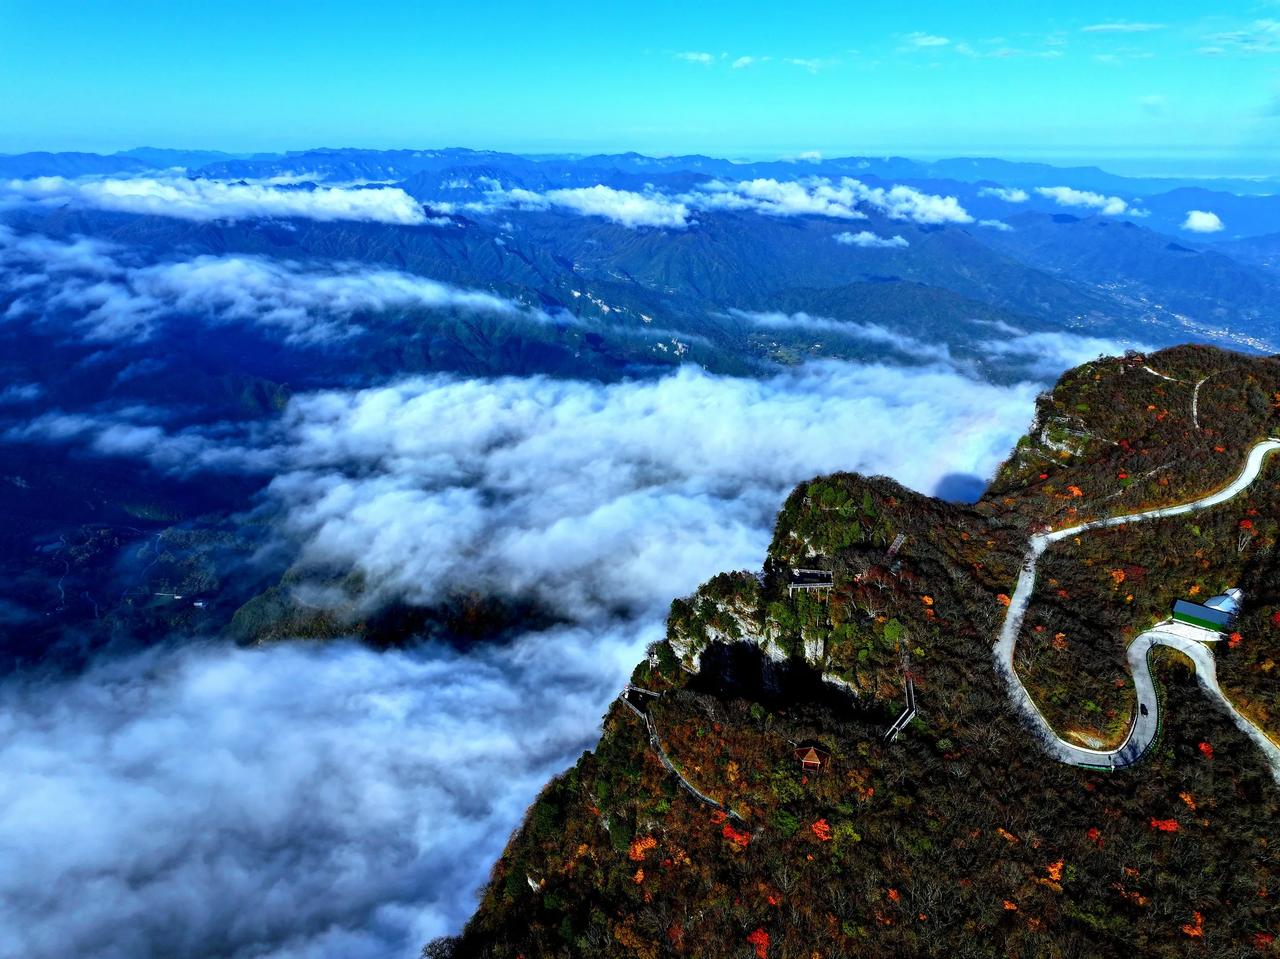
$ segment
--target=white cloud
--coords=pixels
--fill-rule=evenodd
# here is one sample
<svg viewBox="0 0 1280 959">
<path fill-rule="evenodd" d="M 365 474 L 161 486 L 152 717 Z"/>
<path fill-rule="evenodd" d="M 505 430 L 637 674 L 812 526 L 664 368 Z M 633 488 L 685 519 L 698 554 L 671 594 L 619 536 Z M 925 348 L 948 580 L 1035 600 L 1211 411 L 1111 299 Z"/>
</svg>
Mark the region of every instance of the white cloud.
<svg viewBox="0 0 1280 959">
<path fill-rule="evenodd" d="M 853 185 L 862 200 L 894 219 L 907 220 L 921 224 L 970 223 L 973 219 L 954 197 L 928 194 L 908 186 L 896 185 L 888 189 L 868 187 L 860 181 L 845 179 L 844 183 Z"/>
<path fill-rule="evenodd" d="M 26 316 L 73 325 L 88 339 L 147 339 L 166 319 L 195 315 L 220 323 L 252 323 L 276 330 L 291 342 L 317 342 L 361 332 L 354 316 L 388 310 L 450 310 L 544 321 L 548 316 L 488 292 L 465 289 L 414 274 L 331 261 L 322 268 L 257 256 L 207 256 L 135 267 L 129 249 L 83 238 L 68 242 L 36 236 L 23 236 L 0 226 L 0 284 L 20 292 L 5 314 L 10 319 Z"/>
<path fill-rule="evenodd" d="M 598 185 L 588 187 L 553 189 L 542 193 L 522 188 L 505 188 L 496 180 L 481 178 L 485 190 L 483 199 L 464 203 L 435 203 L 434 208 L 447 212 L 462 211 L 487 214 L 509 209 L 539 210 L 560 209 L 581 215 L 598 216 L 631 228 L 644 226 L 677 229 L 684 229 L 688 224 L 689 208 L 685 197 L 675 198 L 656 192 L 640 193 Z"/>
<path fill-rule="evenodd" d="M 956 53 L 971 58 L 1008 59 L 1027 57 L 1045 59 L 1056 59 L 1063 55 L 1062 51 L 1055 48 L 1065 42 L 1059 38 L 1051 36 L 1045 40 L 1048 49 L 1024 49 L 1002 45 L 999 39 L 988 40 L 981 49 L 963 41 L 956 43 L 953 48 Z"/>
<path fill-rule="evenodd" d="M 860 219 L 866 216 L 854 208 L 859 199 L 855 191 L 844 184 L 837 186 L 825 178 L 796 181 L 781 181 L 769 178 L 758 178 L 753 180 L 732 182 L 712 181 L 683 198 L 692 205 L 709 209 L 745 209 L 776 216 L 819 215 L 847 219 Z"/>
<path fill-rule="evenodd" d="M 1059 206 L 1089 208 L 1098 210 L 1102 215 L 1118 215 L 1126 213 L 1129 208 L 1125 200 L 1116 196 L 1106 196 L 1095 192 L 1078 190 L 1065 186 L 1035 188 L 1037 193 L 1056 202 Z"/>
<path fill-rule="evenodd" d="M 949 466 L 966 459 L 980 474 L 1004 452 L 1007 434 L 990 444 L 988 412 L 977 414 L 981 402 L 1021 404 L 1026 387 L 997 388 L 969 380 L 950 370 L 832 364 L 805 367 L 763 381 L 709 376 L 689 368 L 660 380 L 604 386 L 537 379 L 466 382 L 439 377 L 354 393 L 323 393 L 295 400 L 285 417 L 289 468 L 267 490 L 308 562 L 354 566 L 385 588 L 421 601 L 455 589 L 514 590 L 581 617 L 584 609 L 661 603 L 717 569 L 738 567 L 763 550 L 774 509 L 795 480 L 816 472 L 868 467 L 867 457 L 916 487 L 931 490 L 939 464 L 916 461 L 894 438 L 904 429 L 932 435 L 943 417 L 958 433 L 947 440 Z M 859 442 L 833 449 L 819 438 L 858 429 Z M 941 388 L 954 398 L 945 412 L 928 406 Z M 702 437 L 695 451 L 684 438 Z"/>
<path fill-rule="evenodd" d="M 600 216 L 628 227 L 647 226 L 681 229 L 687 225 L 689 210 L 683 203 L 657 194 L 643 194 L 597 185 L 592 187 L 552 190 L 543 195 L 551 204 L 583 215 Z"/>
<path fill-rule="evenodd" d="M 1100 356 L 1118 355 L 1129 349 L 1145 352 L 1152 352 L 1155 348 L 1139 342 L 1055 332 L 1025 333 L 1010 327 L 1002 331 L 1008 335 L 981 344 L 982 348 L 994 355 L 1025 359 L 1031 374 L 1046 379 L 1053 379 L 1066 369 L 1091 361 Z"/>
<path fill-rule="evenodd" d="M 832 66 L 836 65 L 837 61 L 832 59 L 812 58 L 783 58 L 782 62 L 799 68 L 813 74 L 817 73 Z"/>
<path fill-rule="evenodd" d="M 713 54 L 707 52 L 693 51 L 684 51 L 675 54 L 676 58 L 687 62 L 705 65 L 710 65 L 714 62 L 715 58 Z"/>
<path fill-rule="evenodd" d="M 306 567 L 336 565 L 360 570 L 379 591 L 426 602 L 456 590 L 478 589 L 537 597 L 566 614 L 661 603 L 720 568 L 740 565 L 763 550 L 776 507 L 794 481 L 834 469 L 887 470 L 910 485 L 929 491 L 942 472 L 961 467 L 984 476 L 1024 425 L 1034 386 L 998 387 L 976 382 L 948 367 L 859 366 L 832 362 L 803 367 L 765 380 L 714 377 L 687 367 L 664 379 L 604 386 L 538 378 L 464 381 L 440 375 L 357 392 L 325 392 L 296 397 L 270 436 L 227 437 L 224 433 L 189 430 L 170 435 L 144 415 L 107 417 L 48 413 L 9 435 L 10 439 L 81 442 L 102 453 L 144 455 L 159 467 L 180 471 L 233 467 L 276 474 L 265 495 Z M 944 456 L 921 459 L 901 439 L 906 429 L 923 438 L 947 430 Z M 889 332 L 854 326 L 845 332 L 867 339 L 906 343 Z M 830 444 L 826 438 L 856 431 L 857 443 Z M 941 390 L 951 398 L 943 410 L 934 403 Z M 702 437 L 695 450 L 686 441 L 691 433 Z"/>
<path fill-rule="evenodd" d="M 100 241 L 79 239 L 68 242 L 17 233 L 0 225 L 0 284 L 21 291 L 5 314 L 10 319 L 23 316 L 73 323 L 87 338 L 96 340 L 147 339 L 161 323 L 179 315 L 197 315 L 218 322 L 250 322 L 276 330 L 292 342 L 314 342 L 350 335 L 361 330 L 352 320 L 357 314 L 395 309 L 455 310 L 545 321 L 545 314 L 484 291 L 462 289 L 421 276 L 349 263 L 326 263 L 323 268 L 248 255 L 200 256 L 193 259 L 132 267 L 130 250 Z"/>
<path fill-rule="evenodd" d="M 1208 211 L 1190 210 L 1181 226 L 1183 230 L 1199 233 L 1211 233 L 1218 232 L 1224 229 L 1224 225 L 1218 214 Z"/>
<path fill-rule="evenodd" d="M 55 959 L 78 955 L 114 959 L 214 956 L 244 959 L 414 959 L 427 939 L 458 930 L 475 906 L 474 894 L 537 790 L 595 741 L 602 711 L 660 629 L 653 623 L 556 630 L 522 637 L 516 644 L 457 652 L 438 647 L 382 654 L 346 643 L 241 649 L 228 645 L 164 650 L 97 664 L 82 676 L 44 683 L 10 675 L 0 687 L 0 859 L 22 867 L 0 870 L 0 955 Z"/>
<path fill-rule="evenodd" d="M 760 61 L 760 58 L 752 56 L 740 56 L 733 61 L 731 65 L 733 69 L 742 69 L 750 66 Z"/>
<path fill-rule="evenodd" d="M 1016 204 L 1025 202 L 1029 199 L 1029 195 L 1025 190 L 1018 188 L 984 187 L 979 190 L 979 196 L 997 198 L 1007 202 Z"/>
<path fill-rule="evenodd" d="M 1082 33 L 1143 33 L 1161 30 L 1166 28 L 1166 24 L 1150 22 L 1115 21 L 1088 25 L 1081 28 Z"/>
<path fill-rule="evenodd" d="M 920 32 L 908 33 L 904 38 L 905 44 L 908 49 L 931 49 L 948 46 L 951 42 L 949 38 L 937 35 Z"/>
<path fill-rule="evenodd" d="M 870 231 L 864 231 L 855 233 L 845 231 L 834 236 L 835 241 L 840 244 L 857 246 L 863 248 L 905 248 L 909 246 L 909 242 L 899 234 L 890 238 L 882 237 Z"/>
<path fill-rule="evenodd" d="M 462 203 L 436 203 L 434 208 L 448 212 L 492 213 L 507 209 L 543 210 L 557 208 L 584 215 L 601 216 L 629 227 L 647 226 L 680 229 L 691 224 L 690 211 L 723 209 L 748 210 L 774 216 L 816 215 L 847 219 L 865 219 L 857 204 L 865 203 L 893 218 L 927 224 L 973 222 L 956 198 L 931 195 L 907 186 L 870 187 L 856 179 L 846 177 L 836 181 L 821 176 L 792 180 L 762 178 L 740 181 L 709 181 L 688 192 L 674 196 L 653 191 L 642 193 L 611 188 L 603 185 L 539 192 L 521 188 L 507 189 L 495 181 L 486 180 L 484 199 Z M 814 151 L 790 159 L 818 162 L 822 155 Z"/>
<path fill-rule="evenodd" d="M 0 406 L 9 406 L 29 404 L 40 398 L 44 393 L 44 387 L 37 383 L 31 382 L 9 384 L 0 390 Z"/>
<path fill-rule="evenodd" d="M 836 183 L 827 178 L 816 177 L 805 180 L 783 181 L 767 178 L 734 182 L 714 181 L 681 198 L 691 205 L 706 208 L 752 209 L 771 215 L 819 215 L 848 219 L 866 218 L 857 206 L 864 203 L 892 218 L 924 224 L 969 223 L 972 219 L 955 198 L 928 194 L 908 186 L 870 187 L 857 179 L 845 177 Z"/>
<path fill-rule="evenodd" d="M 20 202 L 69 203 L 75 206 L 132 213 L 160 215 L 199 221 L 264 217 L 300 217 L 324 221 L 351 220 L 406 225 L 429 222 L 420 204 L 399 188 L 350 189 L 342 187 L 320 186 L 310 189 L 287 189 L 263 183 L 256 184 L 205 179 L 139 177 L 132 179 L 94 178 L 71 179 L 55 176 L 20 180 L 0 181 L 0 204 Z"/>
<path fill-rule="evenodd" d="M 985 219 L 977 221 L 979 226 L 990 228 L 1003 232 L 1012 232 L 1013 228 L 1009 223 L 996 219 Z"/>
<path fill-rule="evenodd" d="M 1200 49 L 1201 54 L 1222 55 L 1229 53 L 1252 54 L 1273 54 L 1280 53 L 1280 20 L 1268 19 L 1257 19 L 1244 28 L 1210 34 L 1206 38 L 1208 45 Z"/>
</svg>

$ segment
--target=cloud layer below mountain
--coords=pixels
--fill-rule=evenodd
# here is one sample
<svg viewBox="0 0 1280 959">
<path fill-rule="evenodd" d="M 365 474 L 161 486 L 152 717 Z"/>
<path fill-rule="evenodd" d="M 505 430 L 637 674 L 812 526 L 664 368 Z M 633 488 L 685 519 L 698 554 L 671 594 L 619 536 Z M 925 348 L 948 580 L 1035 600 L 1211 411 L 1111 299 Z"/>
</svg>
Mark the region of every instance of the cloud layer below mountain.
<svg viewBox="0 0 1280 959">
<path fill-rule="evenodd" d="M 272 329 L 294 342 L 313 342 L 343 337 L 359 331 L 354 316 L 393 309 L 454 310 L 545 321 L 546 315 L 485 291 L 463 289 L 413 274 L 350 263 L 327 263 L 313 268 L 301 263 L 247 255 L 204 255 L 189 259 L 134 266 L 130 250 L 97 239 L 63 241 L 35 235 L 20 235 L 0 224 L 0 287 L 18 293 L 3 318 L 31 317 L 44 322 L 66 322 L 90 340 L 146 340 L 163 321 L 175 315 L 200 316 L 217 323 L 246 322 Z"/>
<path fill-rule="evenodd" d="M 719 568 L 759 565 L 775 509 L 796 480 L 839 469 L 891 473 L 915 488 L 930 491 L 946 471 L 987 474 L 1025 426 L 1036 387 L 996 387 L 970 380 L 943 366 L 914 368 L 820 363 L 762 380 L 714 377 L 687 368 L 660 380 L 598 385 L 536 378 L 479 382 L 430 377 L 365 391 L 314 394 L 295 401 L 286 416 L 288 462 L 268 489 L 306 563 L 362 570 L 370 582 L 419 602 L 468 588 L 530 596 L 579 621 L 611 610 L 660 611 L 671 598 Z M 915 455 L 923 442 L 937 450 L 932 458 Z"/>
<path fill-rule="evenodd" d="M 458 928 L 474 905 L 474 891 L 540 785 L 590 743 L 600 715 L 647 643 L 658 637 L 667 602 L 720 569 L 759 567 L 777 506 L 795 481 L 836 468 L 888 474 L 929 492 L 950 472 L 987 476 L 1027 424 L 1037 387 L 983 385 L 943 365 L 912 368 L 820 363 L 760 381 L 715 377 L 689 369 L 662 380 L 608 385 L 537 378 L 471 381 L 437 376 L 354 392 L 324 392 L 296 398 L 277 427 L 234 439 L 84 415 L 76 426 L 46 415 L 24 438 L 60 436 L 115 455 L 147 456 L 166 469 L 260 469 L 278 474 L 266 495 L 282 535 L 308 562 L 345 564 L 364 573 L 377 593 L 431 602 L 460 587 L 532 594 L 565 618 L 566 626 L 464 654 L 433 647 L 381 656 L 354 646 L 167 649 L 100 664 L 78 678 L 39 683 L 14 677 L 0 685 L 0 857 L 27 865 L 0 878 L 0 926 L 13 931 L 0 953 L 32 959 L 91 952 L 101 956 L 410 957 L 426 938 Z"/>
<path fill-rule="evenodd" d="M 841 219 L 865 219 L 862 204 L 893 219 L 925 224 L 974 222 L 955 197 L 929 194 L 910 186 L 873 187 L 853 178 L 810 177 L 796 180 L 757 179 L 738 181 L 709 181 L 685 193 L 639 192 L 601 185 L 535 191 L 520 187 L 505 187 L 497 179 L 482 177 L 473 185 L 483 191 L 481 200 L 433 204 L 441 213 L 483 213 L 509 209 L 557 209 L 580 215 L 600 217 L 630 227 L 686 228 L 696 210 L 739 209 L 774 216 L 820 215 Z M 28 203 L 58 205 L 198 220 L 300 217 L 324 221 L 364 221 L 400 225 L 450 225 L 449 219 L 430 215 L 405 191 L 394 186 L 320 185 L 281 180 L 233 181 L 172 176 L 122 178 L 45 176 L 26 179 L 0 180 L 0 208 Z"/>
<path fill-rule="evenodd" d="M 629 227 L 687 228 L 698 210 L 743 210 L 770 216 L 814 215 L 846 220 L 867 219 L 863 205 L 895 220 L 931 225 L 948 223 L 967 224 L 974 220 L 955 197 L 930 194 L 909 186 L 873 187 L 853 178 L 811 177 L 795 180 L 764 178 L 736 181 L 713 180 L 681 194 L 666 194 L 652 190 L 643 193 L 601 186 L 540 191 L 504 187 L 499 181 L 483 177 L 475 184 L 483 190 L 483 199 L 458 203 L 449 202 L 434 204 L 442 212 L 491 213 L 508 209 L 561 209 L 581 215 L 598 216 Z"/>
<path fill-rule="evenodd" d="M 429 221 L 420 204 L 401 189 L 392 187 L 358 188 L 331 186 L 292 188 L 288 184 L 171 177 L 95 178 L 74 179 L 60 176 L 0 181 L 0 206 L 26 202 L 68 205 L 121 212 L 165 216 L 199 221 L 264 217 L 300 217 L 324 221 L 350 220 L 407 225 L 424 224 Z"/>
<path fill-rule="evenodd" d="M 950 471 L 986 476 L 1024 428 L 1038 387 L 1031 383 L 1005 387 L 983 383 L 942 362 L 909 367 L 822 362 L 761 379 L 717 377 L 687 367 L 662 379 L 600 384 L 535 377 L 475 381 L 436 375 L 358 391 L 327 391 L 295 397 L 278 424 L 235 435 L 214 427 L 166 432 L 163 415 L 133 408 L 112 414 L 45 413 L 9 433 L 10 440 L 81 443 L 104 455 L 146 457 L 159 468 L 174 471 L 239 470 L 273 475 L 264 497 L 304 567 L 357 569 L 370 585 L 369 598 L 429 603 L 458 590 L 534 597 L 562 615 L 584 622 L 615 610 L 658 612 L 676 595 L 720 568 L 759 564 L 777 506 L 795 481 L 838 469 L 888 473 L 927 493 Z M 847 334 L 892 347 L 895 335 L 872 324 L 837 324 Z M 800 315 L 740 314 L 751 323 L 837 323 Z M 936 450 L 930 458 L 916 455 L 922 443 Z M 906 340 L 901 349 L 917 353 L 923 346 Z M 921 353 L 945 362 L 946 352 Z"/>
<path fill-rule="evenodd" d="M 538 788 L 594 739 L 604 703 L 614 694 L 653 633 L 649 625 L 530 634 L 512 646 L 463 654 L 439 648 L 381 654 L 348 643 L 235 650 L 221 647 L 169 648 L 100 664 L 82 676 L 50 683 L 9 679 L 0 688 L 0 858 L 14 867 L 0 871 L 0 956 L 10 959 L 205 957 L 209 959 L 411 959 L 429 938 L 457 929 L 474 906 L 474 891 Z"/>
<path fill-rule="evenodd" d="M 1113 216 L 1125 214 L 1138 215 L 1138 211 L 1133 210 L 1123 198 L 1116 196 L 1107 196 L 1095 192 L 1080 190 L 1065 186 L 1036 188 L 1036 193 L 1053 201 L 1060 206 L 1092 209 L 1103 215 Z"/>
</svg>

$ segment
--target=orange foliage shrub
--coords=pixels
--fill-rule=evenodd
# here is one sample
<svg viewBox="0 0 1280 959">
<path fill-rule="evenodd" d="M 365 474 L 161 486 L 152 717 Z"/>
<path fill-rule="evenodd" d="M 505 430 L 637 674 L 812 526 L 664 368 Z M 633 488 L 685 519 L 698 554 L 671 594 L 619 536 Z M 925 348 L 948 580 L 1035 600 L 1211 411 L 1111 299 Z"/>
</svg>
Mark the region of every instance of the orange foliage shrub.
<svg viewBox="0 0 1280 959">
<path fill-rule="evenodd" d="M 648 852 L 657 846 L 657 840 L 652 836 L 646 836 L 633 840 L 629 849 L 629 858 L 635 862 L 640 862 L 644 860 Z"/>
<path fill-rule="evenodd" d="M 831 827 L 825 819 L 818 819 L 810 827 L 813 834 L 821 841 L 826 842 L 831 841 L 832 837 Z"/>
<path fill-rule="evenodd" d="M 1177 821 L 1173 819 L 1160 819 L 1152 818 L 1150 821 L 1151 828 L 1159 831 L 1171 833 L 1179 831 L 1179 825 Z"/>
<path fill-rule="evenodd" d="M 1199 751 L 1208 759 L 1212 759 L 1214 755 L 1214 750 L 1211 744 L 1207 742 L 1200 742 L 1198 746 Z"/>
<path fill-rule="evenodd" d="M 767 953 L 770 942 L 769 934 L 762 928 L 757 928 L 746 937 L 746 941 L 754 947 L 756 956 L 760 959 L 767 959 Z"/>
<path fill-rule="evenodd" d="M 1203 938 L 1203 917 L 1201 913 L 1197 911 L 1193 913 L 1193 922 L 1181 926 L 1183 933 L 1192 938 Z"/>
<path fill-rule="evenodd" d="M 1111 888 L 1115 889 L 1120 895 L 1124 899 L 1135 905 L 1145 907 L 1150 901 L 1148 897 L 1135 890 L 1126 890 L 1118 883 L 1113 883 Z"/>
</svg>

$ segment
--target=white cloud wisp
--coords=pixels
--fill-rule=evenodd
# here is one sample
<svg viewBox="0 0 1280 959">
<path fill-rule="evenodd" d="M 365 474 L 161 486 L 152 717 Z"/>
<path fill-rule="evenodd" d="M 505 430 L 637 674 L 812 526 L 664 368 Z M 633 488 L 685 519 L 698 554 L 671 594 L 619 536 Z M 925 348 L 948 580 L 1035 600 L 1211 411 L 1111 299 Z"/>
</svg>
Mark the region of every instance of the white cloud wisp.
<svg viewBox="0 0 1280 959">
<path fill-rule="evenodd" d="M 899 249 L 909 247 L 909 243 L 904 237 L 897 235 L 890 237 L 882 237 L 870 231 L 863 231 L 856 233 L 846 231 L 835 235 L 834 239 L 838 244 L 855 246 L 862 248 L 885 249 Z"/>
<path fill-rule="evenodd" d="M 91 341 L 144 340 L 175 315 L 199 315 L 216 323 L 249 322 L 276 331 L 291 342 L 314 343 L 350 336 L 361 329 L 353 317 L 395 309 L 456 310 L 468 313 L 523 317 L 535 323 L 547 320 L 543 313 L 486 291 L 465 289 L 417 275 L 351 263 L 327 263 L 320 267 L 250 255 L 203 255 L 190 259 L 134 267 L 129 249 L 90 239 L 62 241 L 34 235 L 20 235 L 0 224 L 0 285 L 20 292 L 4 313 L 4 318 L 33 317 L 48 322 L 59 316 Z"/>
<path fill-rule="evenodd" d="M 651 190 L 641 193 L 599 185 L 541 192 L 522 188 L 507 188 L 495 180 L 483 177 L 484 198 L 463 203 L 444 202 L 433 205 L 444 212 L 494 213 L 510 209 L 543 210 L 558 209 L 584 216 L 597 216 L 628 227 L 684 228 L 691 224 L 697 210 L 740 210 L 771 216 L 821 216 L 848 220 L 865 219 L 867 215 L 858 207 L 863 204 L 893 219 L 929 225 L 951 223 L 966 224 L 974 221 L 955 197 L 929 194 L 910 186 L 872 187 L 854 178 L 811 177 L 794 180 L 765 178 L 737 181 L 712 180 L 682 194 L 671 195 Z"/>
<path fill-rule="evenodd" d="M 1107 196 L 1091 191 L 1084 191 L 1065 186 L 1035 188 L 1038 194 L 1052 200 L 1060 206 L 1094 209 L 1103 215 L 1112 216 L 1124 214 L 1129 211 L 1129 204 L 1123 199 L 1116 196 Z"/>
<path fill-rule="evenodd" d="M 360 188 L 318 186 L 308 189 L 262 183 L 174 177 L 102 178 L 73 179 L 59 176 L 0 181 L 0 205 L 24 202 L 69 203 L 73 206 L 130 213 L 158 215 L 199 221 L 269 217 L 298 217 L 324 221 L 363 221 L 399 225 L 422 225 L 430 220 L 419 203 L 398 187 Z"/>
</svg>

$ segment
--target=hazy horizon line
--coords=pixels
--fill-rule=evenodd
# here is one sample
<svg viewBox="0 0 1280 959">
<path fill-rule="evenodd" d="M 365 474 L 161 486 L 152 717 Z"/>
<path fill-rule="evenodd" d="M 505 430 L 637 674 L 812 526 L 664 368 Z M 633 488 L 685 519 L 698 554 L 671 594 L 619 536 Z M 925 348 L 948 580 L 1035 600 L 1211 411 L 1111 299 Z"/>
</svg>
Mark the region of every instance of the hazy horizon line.
<svg viewBox="0 0 1280 959">
<path fill-rule="evenodd" d="M 950 160 L 981 159 L 1044 164 L 1059 167 L 1095 167 L 1109 173 L 1132 177 L 1175 177 L 1207 180 L 1229 178 L 1268 180 L 1279 176 L 1261 155 L 1190 150 L 1137 149 L 1125 152 L 1093 152 L 1089 147 L 1069 152 L 1012 148 L 1008 150 L 975 149 L 954 151 L 936 148 L 844 148 L 832 150 L 762 148 L 730 151 L 686 150 L 648 150 L 636 147 L 588 148 L 580 146 L 557 149 L 546 144 L 515 147 L 464 146 L 456 143 L 447 145 L 358 145 L 328 146 L 320 144 L 297 148 L 239 149 L 216 146 L 159 146 L 145 144 L 116 148 L 79 148 L 33 147 L 1 150 L 0 156 L 12 157 L 35 153 L 82 153 L 113 157 L 143 150 L 221 153 L 235 159 L 282 157 L 321 151 L 359 150 L 368 152 L 465 150 L 537 159 L 558 157 L 567 159 L 634 154 L 654 159 L 699 155 L 732 163 L 792 162 L 797 165 L 857 158 L 902 159 L 926 163 Z"/>
</svg>

